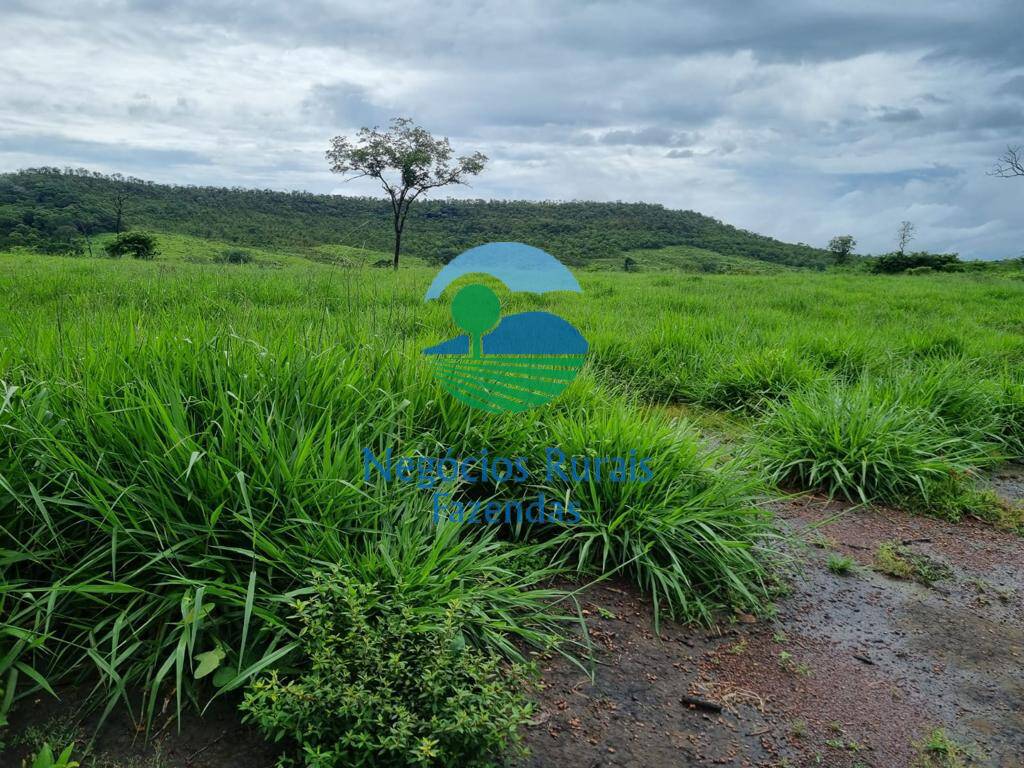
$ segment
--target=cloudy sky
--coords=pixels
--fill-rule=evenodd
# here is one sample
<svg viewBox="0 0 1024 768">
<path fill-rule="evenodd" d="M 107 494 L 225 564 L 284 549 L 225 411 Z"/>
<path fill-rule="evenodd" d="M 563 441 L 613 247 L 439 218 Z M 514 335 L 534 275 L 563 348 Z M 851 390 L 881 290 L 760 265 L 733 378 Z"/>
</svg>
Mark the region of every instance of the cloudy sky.
<svg viewBox="0 0 1024 768">
<path fill-rule="evenodd" d="M 1024 255 L 1024 179 L 995 179 L 985 174 L 1008 144 L 1024 144 L 1024 2 L 1020 0 L 684 0 L 647 2 L 471 0 L 340 2 L 204 0 L 43 3 L 0 0 L 0 171 L 45 164 L 116 171 L 165 182 L 268 187 L 354 194 L 376 191 L 332 177 L 323 158 L 330 136 L 403 115 L 451 138 L 456 150 L 482 150 L 492 158 L 487 171 L 459 196 L 538 199 L 640 200 L 691 209 L 782 239 L 824 245 L 832 234 L 852 232 L 865 253 L 891 249 L 900 220 L 916 222 L 920 247 L 984 258 Z"/>
</svg>

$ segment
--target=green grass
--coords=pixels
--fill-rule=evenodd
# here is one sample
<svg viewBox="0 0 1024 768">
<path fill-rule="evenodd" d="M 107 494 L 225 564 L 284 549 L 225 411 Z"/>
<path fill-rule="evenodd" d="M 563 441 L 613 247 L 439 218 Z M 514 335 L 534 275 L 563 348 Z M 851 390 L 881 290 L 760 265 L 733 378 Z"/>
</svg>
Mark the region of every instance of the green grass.
<svg viewBox="0 0 1024 768">
<path fill-rule="evenodd" d="M 911 768 L 965 768 L 976 763 L 971 750 L 960 744 L 948 735 L 943 728 L 936 728 L 928 734 L 927 738 L 921 740 L 913 744 L 917 754 Z"/>
<path fill-rule="evenodd" d="M 856 561 L 850 557 L 833 554 L 828 557 L 827 566 L 828 570 L 835 575 L 840 576 L 848 575 L 854 572 L 856 568 Z"/>
<path fill-rule="evenodd" d="M 787 402 L 774 406 L 765 421 L 762 433 L 762 449 L 774 480 L 784 485 L 817 489 L 855 501 L 877 501 L 894 504 L 926 503 L 946 487 L 951 478 L 961 477 L 992 460 L 982 439 L 952 435 L 932 410 L 917 408 L 879 392 L 870 382 L 852 387 L 824 386 L 791 394 Z"/>
<path fill-rule="evenodd" d="M 653 601 L 658 617 L 706 620 L 724 609 L 766 610 L 772 594 L 771 519 L 758 503 L 771 483 L 926 511 L 953 519 L 992 511 L 992 499 L 972 486 L 975 476 L 999 462 L 1023 456 L 1024 434 L 1024 282 L 987 274 L 898 277 L 782 271 L 768 275 L 608 274 L 581 272 L 584 294 L 506 295 L 505 312 L 552 310 L 577 325 L 591 345 L 583 371 L 556 400 L 523 414 L 485 414 L 445 394 L 421 350 L 453 335 L 446 304 L 421 300 L 434 271 L 414 263 L 397 272 L 362 267 L 376 255 L 342 249 L 288 252 L 252 249 L 252 264 L 217 263 L 229 244 L 160 235 L 161 254 L 154 262 L 0 254 L 0 511 L 0 718 L 12 706 L 58 682 L 87 681 L 101 707 L 130 706 L 143 723 L 169 694 L 176 708 L 202 704 L 276 667 L 284 673 L 299 662 L 292 614 L 317 569 L 339 566 L 346 577 L 400 591 L 425 629 L 458 605 L 464 637 L 476 647 L 515 658 L 526 645 L 551 647 L 574 612 L 570 596 L 549 586 L 556 574 L 625 574 Z M 584 512 L 573 526 L 434 526 L 429 493 L 410 486 L 362 480 L 361 448 L 413 456 L 494 454 L 537 458 L 551 445 L 578 456 L 649 455 L 655 477 L 636 485 L 597 480 L 539 482 L 531 489 L 478 486 L 450 489 L 466 499 L 544 493 L 575 500 Z M 701 413 L 700 424 L 729 426 L 724 452 L 689 422 L 668 413 Z"/>
<path fill-rule="evenodd" d="M 128 705 L 144 724 L 170 692 L 177 710 L 241 687 L 272 666 L 286 670 L 297 656 L 292 604 L 308 592 L 311 570 L 337 565 L 353 578 L 403 591 L 426 628 L 457 604 L 468 642 L 516 658 L 524 643 L 546 648 L 554 644 L 573 604 L 547 585 L 557 572 L 623 569 L 672 616 L 701 619 L 730 604 L 759 610 L 768 600 L 766 568 L 758 549 L 768 532 L 768 518 L 751 503 L 754 482 L 741 467 L 718 465 L 691 429 L 623 401 L 616 385 L 585 370 L 557 401 L 527 414 L 480 414 L 444 394 L 419 350 L 451 334 L 444 306 L 421 304 L 430 270 L 355 270 L 280 257 L 277 269 L 162 256 L 154 262 L 47 257 L 0 255 L 0 287 L 13 301 L 0 311 L 3 335 L 0 345 L 0 552 L 5 570 L 0 586 L 0 655 L 9 705 L 63 681 L 83 679 L 96 687 L 92 698 L 105 710 Z M 595 505 L 584 529 L 523 530 L 433 524 L 430 495 L 412 486 L 362 480 L 361 448 L 411 455 L 471 455 L 486 447 L 496 455 L 537 457 L 551 444 L 587 455 L 596 449 L 652 456 L 658 479 L 644 491 L 576 483 L 557 491 Z M 501 488 L 471 488 L 459 493 L 501 494 Z M 555 306 L 553 297 L 532 297 L 524 303 Z"/>
</svg>

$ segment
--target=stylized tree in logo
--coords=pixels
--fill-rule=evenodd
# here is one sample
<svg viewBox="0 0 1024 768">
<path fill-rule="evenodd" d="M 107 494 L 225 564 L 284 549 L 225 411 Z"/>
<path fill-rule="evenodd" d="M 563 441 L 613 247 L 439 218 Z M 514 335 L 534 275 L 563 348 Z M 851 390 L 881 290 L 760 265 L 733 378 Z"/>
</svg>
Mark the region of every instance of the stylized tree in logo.
<svg viewBox="0 0 1024 768">
<path fill-rule="evenodd" d="M 435 377 L 449 394 L 466 405 L 490 413 L 519 413 L 547 403 L 562 393 L 584 366 L 589 344 L 573 324 L 547 311 L 504 312 L 495 287 L 501 283 L 503 291 L 539 294 L 561 291 L 580 292 L 579 284 L 570 271 L 549 253 L 521 243 L 489 243 L 468 249 L 443 267 L 429 287 L 425 299 L 440 299 L 457 280 L 476 275 L 488 275 L 493 281 L 466 282 L 455 289 L 450 305 L 451 318 L 459 334 L 422 351 L 430 357 Z"/>
<path fill-rule="evenodd" d="M 471 284 L 461 289 L 454 298 L 451 307 L 451 314 L 455 324 L 469 335 L 470 343 L 470 358 L 479 358 L 483 357 L 482 337 L 496 326 L 500 319 L 500 300 L 492 290 L 482 284 Z"/>
</svg>

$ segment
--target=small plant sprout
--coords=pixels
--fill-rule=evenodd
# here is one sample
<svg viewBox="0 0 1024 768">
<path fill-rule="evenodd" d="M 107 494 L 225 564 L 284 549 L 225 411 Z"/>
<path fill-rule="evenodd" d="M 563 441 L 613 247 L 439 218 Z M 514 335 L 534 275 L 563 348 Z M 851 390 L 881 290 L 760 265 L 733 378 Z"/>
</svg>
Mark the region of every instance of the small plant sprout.
<svg viewBox="0 0 1024 768">
<path fill-rule="evenodd" d="M 827 567 L 830 572 L 836 575 L 843 576 L 851 574 L 855 570 L 856 564 L 855 560 L 851 557 L 838 555 L 833 554 L 829 556 L 827 563 Z"/>
</svg>

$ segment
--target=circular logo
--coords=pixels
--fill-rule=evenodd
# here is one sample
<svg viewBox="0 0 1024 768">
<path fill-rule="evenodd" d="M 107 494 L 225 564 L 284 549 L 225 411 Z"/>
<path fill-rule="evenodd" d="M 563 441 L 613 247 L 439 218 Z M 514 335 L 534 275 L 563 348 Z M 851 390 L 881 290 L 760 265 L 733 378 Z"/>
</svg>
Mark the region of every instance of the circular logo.
<svg viewBox="0 0 1024 768">
<path fill-rule="evenodd" d="M 553 400 L 570 384 L 583 366 L 589 344 L 572 324 L 549 312 L 528 312 L 503 315 L 500 299 L 490 287 L 481 283 L 468 283 L 455 292 L 450 308 L 452 323 L 463 333 L 422 351 L 432 360 L 435 377 L 449 394 L 469 406 L 490 412 L 521 412 Z M 442 268 L 429 287 L 424 300 L 438 300 L 447 287 L 464 275 L 485 274 L 499 280 L 510 292 L 525 292 L 582 291 L 576 279 L 565 266 L 545 251 L 520 243 L 492 243 L 466 250 Z"/>
</svg>

